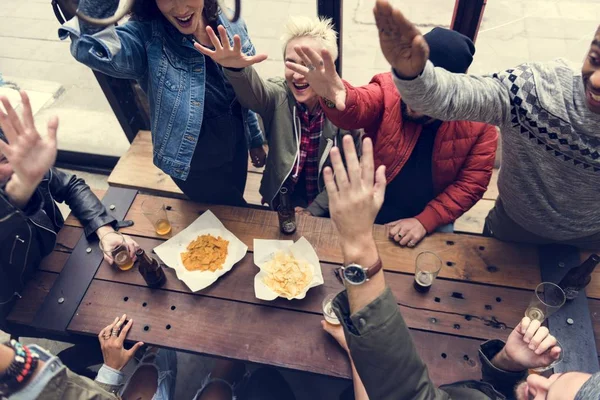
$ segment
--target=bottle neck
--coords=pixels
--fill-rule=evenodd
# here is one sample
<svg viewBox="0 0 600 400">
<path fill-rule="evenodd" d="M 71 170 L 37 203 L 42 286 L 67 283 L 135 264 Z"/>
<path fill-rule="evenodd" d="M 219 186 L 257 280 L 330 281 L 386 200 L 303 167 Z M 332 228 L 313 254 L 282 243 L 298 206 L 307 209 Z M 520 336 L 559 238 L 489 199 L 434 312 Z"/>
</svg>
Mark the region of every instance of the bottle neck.
<svg viewBox="0 0 600 400">
<path fill-rule="evenodd" d="M 136 255 L 140 263 L 140 267 L 144 267 L 149 268 L 147 267 L 152 267 L 154 263 L 152 258 L 142 249 L 138 249 L 136 252 Z"/>
<path fill-rule="evenodd" d="M 289 192 L 287 188 L 282 188 L 280 191 L 279 202 L 280 200 L 280 207 L 283 209 L 287 209 L 291 208 L 291 202 Z"/>
</svg>

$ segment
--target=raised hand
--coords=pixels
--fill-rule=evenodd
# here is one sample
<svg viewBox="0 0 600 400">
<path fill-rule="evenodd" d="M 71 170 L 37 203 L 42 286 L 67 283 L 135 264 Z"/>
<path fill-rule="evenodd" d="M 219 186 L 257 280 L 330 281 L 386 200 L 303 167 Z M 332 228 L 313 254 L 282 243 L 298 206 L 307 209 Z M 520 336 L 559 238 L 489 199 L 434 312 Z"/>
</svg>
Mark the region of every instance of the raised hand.
<svg viewBox="0 0 600 400">
<path fill-rule="evenodd" d="M 54 164 L 57 152 L 57 144 L 56 137 L 58 126 L 58 118 L 53 116 L 48 123 L 48 133 L 47 138 L 43 139 L 36 129 L 29 99 L 25 91 L 20 92 L 23 107 L 22 120 L 18 116 L 8 99 L 3 96 L 0 100 L 6 110 L 6 114 L 0 110 L 0 126 L 6 135 L 7 143 L 0 140 L 0 151 L 9 163 L 12 174 L 7 184 L 7 188 L 19 193 L 32 193 L 48 171 Z"/>
<path fill-rule="evenodd" d="M 561 350 L 557 345 L 557 341 L 555 337 L 550 334 L 548 328 L 542 326 L 539 321 L 524 317 L 520 323 L 510 334 L 505 346 L 496 356 L 492 361 L 499 368 L 510 371 L 520 371 L 531 368 L 546 367 L 559 358 Z"/>
<path fill-rule="evenodd" d="M 243 54 L 241 40 L 239 36 L 235 35 L 233 39 L 234 44 L 232 48 L 230 43 L 227 31 L 222 25 L 218 26 L 219 35 L 222 39 L 221 41 L 210 26 L 206 26 L 206 31 L 215 50 L 206 47 L 201 44 L 196 42 L 193 46 L 201 53 L 212 58 L 216 62 L 226 68 L 244 68 L 263 61 L 267 59 L 267 54 L 261 54 L 250 56 Z"/>
<path fill-rule="evenodd" d="M 393 8 L 387 0 L 377 0 L 374 9 L 374 14 L 379 34 L 381 48 L 384 55 L 387 60 L 401 78 L 410 79 L 417 77 L 423 70 L 429 57 L 429 47 L 421 33 L 398 9 Z"/>
<path fill-rule="evenodd" d="M 383 203 L 386 185 L 385 166 L 380 166 L 375 173 L 373 155 L 373 146 L 370 138 L 364 139 L 362 148 L 363 152 L 360 164 L 351 135 L 346 135 L 343 139 L 343 146 L 347 168 L 342 161 L 339 149 L 335 147 L 329 152 L 334 171 L 328 167 L 324 169 L 324 179 L 329 200 L 331 218 L 339 234 L 343 253 L 348 254 L 360 251 L 365 245 L 373 242 L 372 230 L 375 218 Z"/>
<path fill-rule="evenodd" d="M 295 50 L 298 55 L 303 61 L 305 66 L 288 61 L 286 61 L 286 67 L 297 73 L 303 75 L 313 90 L 320 96 L 334 103 L 337 109 L 341 111 L 345 111 L 346 91 L 344 83 L 336 71 L 334 61 L 330 53 L 325 49 L 322 50 L 320 55 L 310 47 L 304 46 L 295 46 Z"/>
</svg>

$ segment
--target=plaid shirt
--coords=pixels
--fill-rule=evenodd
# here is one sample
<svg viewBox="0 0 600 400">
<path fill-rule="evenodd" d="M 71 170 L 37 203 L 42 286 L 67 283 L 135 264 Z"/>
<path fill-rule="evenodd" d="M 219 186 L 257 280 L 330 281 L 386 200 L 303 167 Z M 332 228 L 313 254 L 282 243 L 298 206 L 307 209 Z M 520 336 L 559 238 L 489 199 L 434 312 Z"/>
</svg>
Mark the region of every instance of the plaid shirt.
<svg viewBox="0 0 600 400">
<path fill-rule="evenodd" d="M 322 132 L 324 115 L 321 108 L 317 106 L 318 109 L 315 115 L 310 115 L 307 108 L 301 107 L 299 116 L 301 123 L 301 139 L 300 146 L 299 163 L 295 164 L 286 186 L 293 190 L 301 174 L 305 172 L 306 192 L 309 206 L 319 193 L 318 185 L 319 151 L 320 140 Z"/>
</svg>

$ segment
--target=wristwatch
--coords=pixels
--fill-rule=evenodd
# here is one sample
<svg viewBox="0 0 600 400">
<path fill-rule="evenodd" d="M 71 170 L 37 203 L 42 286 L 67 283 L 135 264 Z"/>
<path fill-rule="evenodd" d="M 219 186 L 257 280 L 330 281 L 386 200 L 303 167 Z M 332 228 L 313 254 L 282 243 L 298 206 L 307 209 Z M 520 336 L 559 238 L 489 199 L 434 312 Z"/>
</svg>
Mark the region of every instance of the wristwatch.
<svg viewBox="0 0 600 400">
<path fill-rule="evenodd" d="M 378 272 L 382 269 L 382 262 L 380 258 L 378 258 L 377 262 L 369 268 L 365 268 L 358 264 L 354 263 L 339 268 L 338 278 L 343 284 L 345 280 L 345 282 L 351 285 L 360 285 L 368 281 Z"/>
</svg>

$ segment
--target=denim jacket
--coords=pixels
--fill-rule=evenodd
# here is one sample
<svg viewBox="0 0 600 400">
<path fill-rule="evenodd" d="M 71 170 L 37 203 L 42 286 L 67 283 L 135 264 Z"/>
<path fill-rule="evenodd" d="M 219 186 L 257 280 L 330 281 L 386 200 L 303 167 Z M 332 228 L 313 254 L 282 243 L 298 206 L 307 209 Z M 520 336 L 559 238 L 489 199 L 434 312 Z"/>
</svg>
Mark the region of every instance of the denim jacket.
<svg viewBox="0 0 600 400">
<path fill-rule="evenodd" d="M 63 25 L 59 30 L 60 39 L 72 38 L 71 53 L 77 60 L 93 69 L 117 78 L 136 80 L 148 96 L 150 106 L 154 164 L 170 176 L 183 180 L 187 179 L 193 154 L 198 143 L 201 149 L 213 145 L 200 136 L 204 112 L 205 90 L 205 58 L 193 46 L 194 40 L 192 36 L 184 36 L 163 17 L 149 21 L 129 21 L 121 26 L 111 26 L 101 30 L 90 28 L 75 17 Z M 256 54 L 248 35 L 244 21 L 231 22 L 220 13 L 219 21 L 227 30 L 231 41 L 235 33 L 241 37 L 243 53 Z M 81 0 L 79 7 L 88 15 L 96 17 L 111 15 L 118 1 Z M 256 115 L 244 108 L 243 113 L 245 129 L 251 147 L 260 147 L 263 141 Z M 205 168 L 214 168 L 231 160 L 210 158 Z"/>
</svg>

